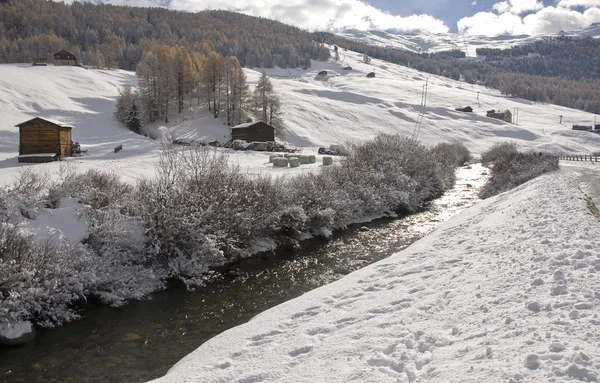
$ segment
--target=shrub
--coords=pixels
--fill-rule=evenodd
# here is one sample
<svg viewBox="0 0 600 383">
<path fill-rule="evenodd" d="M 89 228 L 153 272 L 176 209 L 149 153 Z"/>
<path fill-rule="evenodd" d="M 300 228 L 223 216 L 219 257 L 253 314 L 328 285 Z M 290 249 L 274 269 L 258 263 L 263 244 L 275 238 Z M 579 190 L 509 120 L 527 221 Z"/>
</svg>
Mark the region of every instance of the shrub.
<svg viewBox="0 0 600 383">
<path fill-rule="evenodd" d="M 49 187 L 49 195 L 50 205 L 54 207 L 58 206 L 58 201 L 63 197 L 67 196 L 77 198 L 82 202 L 96 209 L 104 208 L 110 205 L 119 205 L 129 198 L 133 190 L 131 186 L 121 181 L 117 174 L 105 172 L 95 169 L 91 169 L 83 173 L 77 173 L 76 169 L 71 165 L 61 165 L 61 176 L 59 180 Z"/>
<path fill-rule="evenodd" d="M 0 228 L 0 321 L 17 321 L 30 319 L 40 325 L 49 327 L 69 321 L 78 317 L 71 307 L 71 303 L 83 297 L 93 277 L 90 256 L 82 246 L 73 246 L 67 242 L 58 240 L 38 242 L 31 236 L 25 235 L 14 225 L 3 223 Z"/>
<path fill-rule="evenodd" d="M 518 153 L 516 143 L 512 142 L 504 142 L 502 143 L 494 144 L 489 150 L 482 154 L 482 164 L 485 166 L 495 162 L 496 160 Z"/>
<path fill-rule="evenodd" d="M 509 153 L 495 160 L 490 179 L 482 189 L 480 193 L 480 198 L 487 198 L 508 190 L 539 176 L 539 175 L 559 169 L 558 159 L 553 156 L 541 156 L 535 153 Z"/>
</svg>

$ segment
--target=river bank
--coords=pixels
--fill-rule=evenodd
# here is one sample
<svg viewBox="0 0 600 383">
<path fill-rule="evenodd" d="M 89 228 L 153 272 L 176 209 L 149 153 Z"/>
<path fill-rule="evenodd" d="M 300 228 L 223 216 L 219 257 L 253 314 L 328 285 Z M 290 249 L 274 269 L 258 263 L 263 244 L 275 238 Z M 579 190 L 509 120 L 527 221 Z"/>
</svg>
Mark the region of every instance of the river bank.
<svg viewBox="0 0 600 383">
<path fill-rule="evenodd" d="M 595 249 L 600 248 L 600 223 L 592 213 L 574 175 L 566 171 L 557 171 L 539 177 L 504 193 L 481 202 L 437 227 L 432 233 L 401 252 L 254 317 L 250 322 L 227 331 L 208 341 L 173 367 L 166 376 L 152 382 L 226 382 L 231 381 L 292 382 L 404 382 L 423 381 L 440 382 L 597 381 L 600 362 L 597 351 L 600 334 L 600 290 L 595 282 L 600 266 L 600 256 Z"/>
<path fill-rule="evenodd" d="M 323 285 L 334 281 L 351 272 L 390 255 L 420 238 L 442 222 L 477 201 L 477 190 L 485 183 L 484 169 L 477 165 L 458 169 L 456 186 L 440 198 L 431 202 L 427 210 L 396 220 L 381 220 L 365 225 L 369 230 L 361 231 L 362 225 L 355 225 L 350 231 L 335 234 L 330 240 L 315 240 L 307 242 L 300 250 L 247 260 L 237 265 L 237 275 L 226 275 L 221 279 L 190 293 L 179 287 L 152 294 L 152 300 L 132 302 L 125 307 L 114 309 L 99 305 L 87 307 L 84 312 L 85 317 L 55 330 L 42 332 L 36 342 L 16 349 L 0 350 L 0 374 L 6 382 L 95 382 L 116 381 L 141 382 L 163 375 L 173 364 L 207 340 L 232 327 L 247 321 L 262 311 Z"/>
</svg>

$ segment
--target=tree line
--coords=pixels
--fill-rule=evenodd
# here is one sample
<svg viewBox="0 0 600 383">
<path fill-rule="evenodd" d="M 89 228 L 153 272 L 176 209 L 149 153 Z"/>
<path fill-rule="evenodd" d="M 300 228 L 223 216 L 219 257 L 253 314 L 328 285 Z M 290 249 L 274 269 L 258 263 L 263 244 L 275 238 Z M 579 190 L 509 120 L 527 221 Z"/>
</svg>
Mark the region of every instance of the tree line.
<svg viewBox="0 0 600 383">
<path fill-rule="evenodd" d="M 75 54 L 82 63 L 95 66 L 133 70 L 146 51 L 154 44 L 185 47 L 189 52 L 202 51 L 205 42 L 209 40 L 214 44 L 215 51 L 226 57 L 235 56 L 244 67 L 310 67 L 310 59 L 323 60 L 330 58 L 329 50 L 322 45 L 315 44 L 311 33 L 276 21 L 225 11 L 206 11 L 195 13 L 187 13 L 158 8 L 145 8 L 74 2 L 70 6 L 64 3 L 44 0 L 8 0 L 0 3 L 0 62 L 27 62 L 34 58 L 43 57 L 51 58 L 52 54 L 64 48 Z"/>
<path fill-rule="evenodd" d="M 223 57 L 210 42 L 205 42 L 202 52 L 190 52 L 183 46 L 172 47 L 156 44 L 143 54 L 136 71 L 139 85 L 137 90 L 128 85 L 121 90 L 116 103 L 115 117 L 137 133 L 141 133 L 141 125 L 158 121 L 169 122 L 169 117 L 184 110 L 187 102 L 188 107 L 206 106 L 215 118 L 224 117 L 227 125 L 232 126 L 254 119 L 261 120 L 275 127 L 277 136 L 283 138 L 284 126 L 281 110 L 281 104 L 269 78 L 264 71 L 254 91 L 250 91 L 245 72 L 235 56 Z"/>
</svg>

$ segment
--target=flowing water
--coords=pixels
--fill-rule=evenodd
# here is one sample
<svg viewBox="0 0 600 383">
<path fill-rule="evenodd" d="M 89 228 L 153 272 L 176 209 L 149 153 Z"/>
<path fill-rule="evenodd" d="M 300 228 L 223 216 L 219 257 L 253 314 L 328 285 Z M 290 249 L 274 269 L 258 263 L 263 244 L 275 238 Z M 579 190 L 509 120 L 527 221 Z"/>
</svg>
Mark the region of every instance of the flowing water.
<svg viewBox="0 0 600 383">
<path fill-rule="evenodd" d="M 295 251 L 283 251 L 246 260 L 235 265 L 236 269 L 204 287 L 190 292 L 179 286 L 172 286 L 164 291 L 152 294 L 152 300 L 132 302 L 127 306 L 115 309 L 93 303 L 82 309 L 82 319 L 53 330 L 42 331 L 35 342 L 20 347 L 0 349 L 0 382 L 77 382 L 144 382 L 164 375 L 171 366 L 210 338 L 232 327 L 246 322 L 258 313 L 384 258 L 403 249 L 435 228 L 439 224 L 477 201 L 476 192 L 485 180 L 479 165 L 459 170 L 457 186 L 441 198 L 431 203 L 427 209 L 399 219 L 381 219 L 369 224 L 350 227 L 347 231 L 334 234 L 329 240 L 311 240 Z"/>
</svg>

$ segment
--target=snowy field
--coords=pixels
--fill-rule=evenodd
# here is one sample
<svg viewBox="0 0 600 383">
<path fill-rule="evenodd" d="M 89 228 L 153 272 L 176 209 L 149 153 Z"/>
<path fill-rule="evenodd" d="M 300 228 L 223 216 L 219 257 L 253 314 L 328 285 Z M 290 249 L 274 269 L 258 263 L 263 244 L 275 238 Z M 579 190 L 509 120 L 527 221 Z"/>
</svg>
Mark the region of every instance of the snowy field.
<svg viewBox="0 0 600 383">
<path fill-rule="evenodd" d="M 600 370 L 600 321 L 599 315 L 600 291 L 597 274 L 600 269 L 600 223 L 590 212 L 572 173 L 561 171 L 535 179 L 513 190 L 479 203 L 438 227 L 435 231 L 402 252 L 258 315 L 249 322 L 216 336 L 181 361 L 154 383 L 185 382 L 537 382 L 597 381 Z"/>
<path fill-rule="evenodd" d="M 600 146 L 600 135 L 571 130 L 571 124 L 592 124 L 595 116 L 581 111 L 518 99 L 506 99 L 497 91 L 427 74 L 374 59 L 370 65 L 361 62 L 362 55 L 344 50 L 342 62 L 313 62 L 313 67 L 306 71 L 297 69 L 286 70 L 277 68 L 268 71 L 282 104 L 286 124 L 288 145 L 302 149 L 302 154 L 315 154 L 318 147 L 341 143 L 356 142 L 383 132 L 414 136 L 426 144 L 457 141 L 464 143 L 476 156 L 495 143 L 508 140 L 515 141 L 522 150 L 581 153 L 597 151 Z M 19 168 L 28 167 L 41 171 L 60 172 L 60 164 L 19 164 L 16 158 L 18 151 L 18 131 L 15 125 L 37 116 L 55 119 L 73 125 L 73 137 L 89 154 L 67 160 L 82 170 L 97 168 L 115 173 L 133 182 L 138 178 L 153 175 L 156 156 L 161 147 L 160 142 L 133 134 L 113 118 L 115 99 L 122 84 L 136 84 L 135 73 L 118 70 L 88 70 L 70 67 L 33 67 L 28 64 L 6 64 L 0 67 L 0 183 L 10 182 Z M 194 108 L 192 99 L 192 110 L 172 118 L 167 126 L 155 125 L 148 127 L 162 137 L 228 141 L 229 129 L 221 120 L 210 117 L 206 110 Z M 277 176 L 319 170 L 319 164 L 292 169 L 272 168 L 265 153 L 231 152 L 231 160 L 253 173 L 269 173 Z M 518 126 L 485 117 L 485 111 L 490 109 L 515 111 L 519 110 Z M 260 74 L 257 70 L 246 69 L 249 83 L 255 84 Z M 428 80 L 427 106 L 421 106 L 423 84 Z M 468 106 L 475 108 L 475 113 L 456 112 L 455 108 Z M 112 148 L 121 143 L 125 150 L 115 154 Z M 328 70 L 328 76 L 316 76 L 320 70 Z M 364 77 L 374 70 L 377 78 Z M 343 66 L 352 66 L 353 71 L 344 71 Z M 564 122 L 559 124 L 561 114 Z"/>
</svg>

